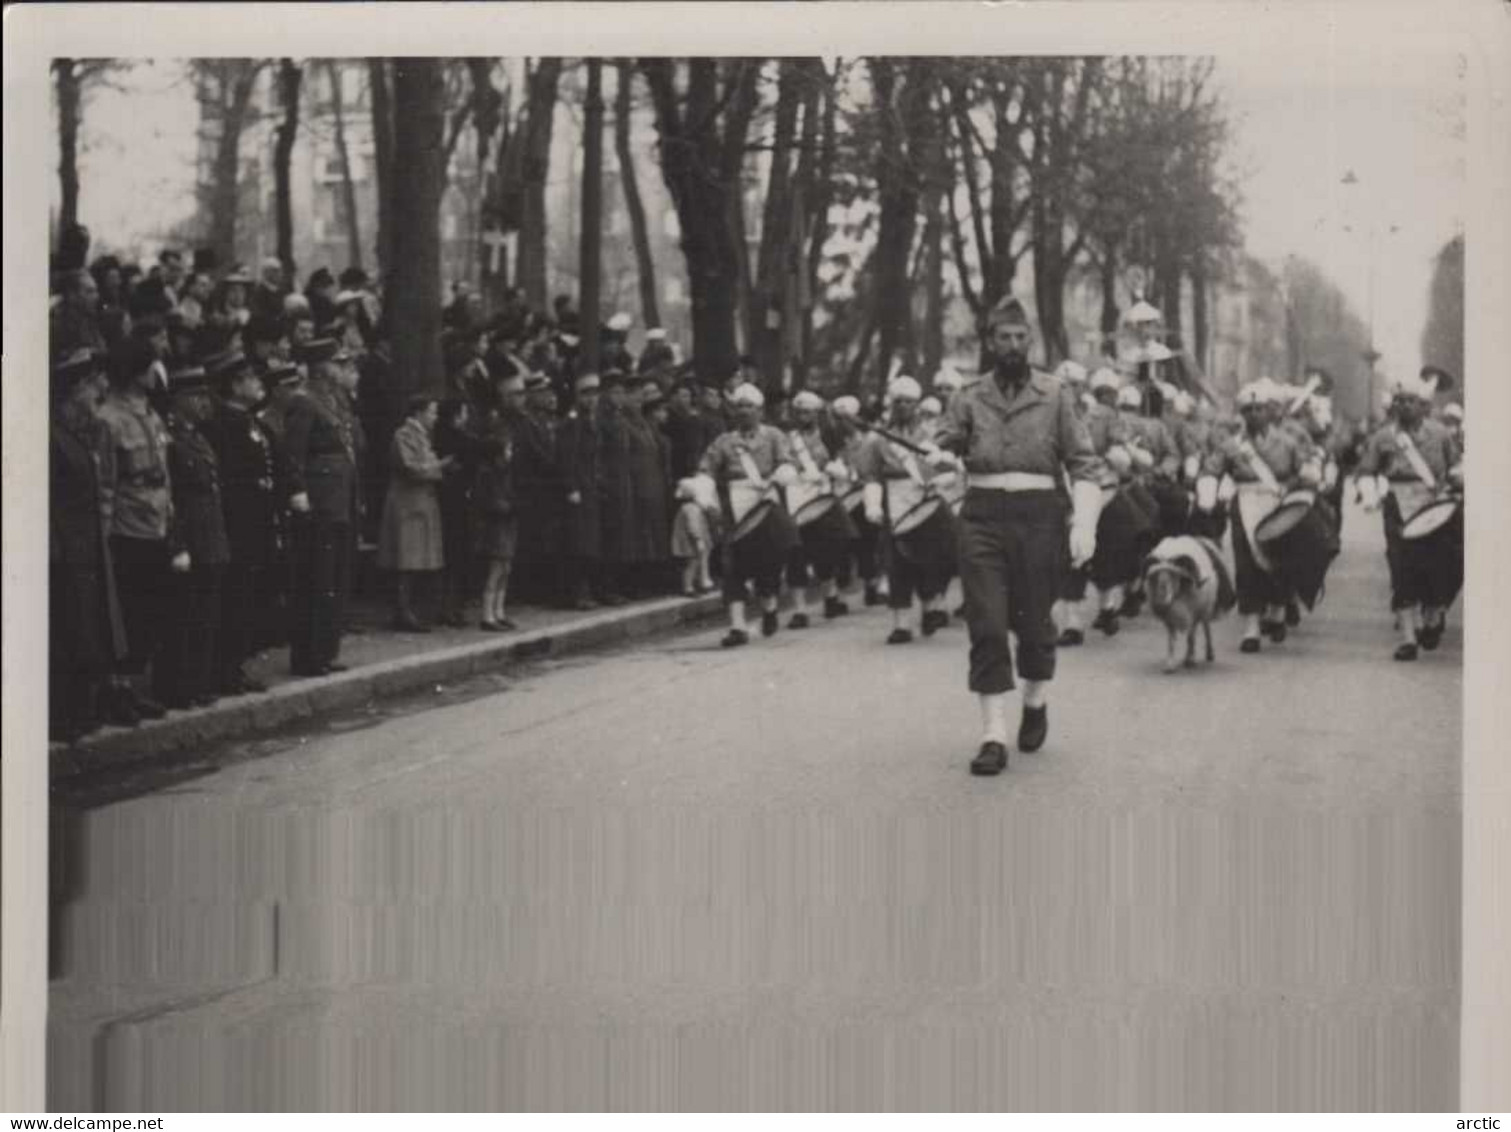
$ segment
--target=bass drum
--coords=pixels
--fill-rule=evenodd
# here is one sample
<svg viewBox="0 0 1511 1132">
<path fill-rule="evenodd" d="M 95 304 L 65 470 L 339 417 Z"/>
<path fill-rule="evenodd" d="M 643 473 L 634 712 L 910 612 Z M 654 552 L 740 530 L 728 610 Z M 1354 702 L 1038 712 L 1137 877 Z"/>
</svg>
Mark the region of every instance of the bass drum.
<svg viewBox="0 0 1511 1132">
<path fill-rule="evenodd" d="M 1158 531 L 1154 517 L 1136 502 L 1128 489 L 1116 491 L 1103 505 L 1098 520 L 1095 552 L 1091 562 L 1091 580 L 1101 591 L 1130 581 L 1140 573 L 1145 555 L 1158 542 Z"/>
<path fill-rule="evenodd" d="M 757 503 L 749 509 L 730 533 L 730 548 L 731 562 L 737 577 L 750 578 L 781 569 L 792 549 L 799 544 L 798 534 L 784 507 L 768 499 Z"/>
<path fill-rule="evenodd" d="M 831 494 L 825 494 L 810 500 L 794 513 L 793 518 L 797 526 L 803 546 L 811 553 L 815 548 L 841 545 L 857 537 L 857 532 L 843 501 Z"/>
<path fill-rule="evenodd" d="M 929 496 L 903 513 L 894 523 L 892 529 L 892 544 L 901 558 L 918 569 L 938 573 L 955 572 L 958 559 L 958 539 L 954 515 L 947 501 L 940 496 Z"/>
<path fill-rule="evenodd" d="M 1421 578 L 1426 578 L 1432 606 L 1447 610 L 1462 591 L 1464 567 L 1464 528 L 1462 499 L 1448 497 L 1430 501 L 1403 520 L 1401 529 L 1402 551 Z"/>
</svg>

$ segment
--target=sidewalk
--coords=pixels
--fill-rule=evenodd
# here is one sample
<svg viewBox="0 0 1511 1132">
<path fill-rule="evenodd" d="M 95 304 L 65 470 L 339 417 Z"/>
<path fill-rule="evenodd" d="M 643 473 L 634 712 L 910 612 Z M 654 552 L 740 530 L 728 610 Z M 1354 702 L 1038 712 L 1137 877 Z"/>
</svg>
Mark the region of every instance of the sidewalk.
<svg viewBox="0 0 1511 1132">
<path fill-rule="evenodd" d="M 246 666 L 248 674 L 269 687 L 266 692 L 222 699 L 209 707 L 174 712 L 132 728 L 105 727 L 72 746 L 50 744 L 54 771 L 66 774 L 151 760 L 221 740 L 237 739 L 278 729 L 304 719 L 438 684 L 505 669 L 517 662 L 599 648 L 706 620 L 721 611 L 721 600 L 717 594 L 695 598 L 673 596 L 588 612 L 519 607 L 509 614 L 520 628 L 505 634 L 486 633 L 476 628 L 437 628 L 425 634 L 399 632 L 389 627 L 390 608 L 364 600 L 353 609 L 353 629 L 344 638 L 340 659 L 349 671 L 313 678 L 295 678 L 288 673 L 288 649 L 271 649 Z"/>
</svg>

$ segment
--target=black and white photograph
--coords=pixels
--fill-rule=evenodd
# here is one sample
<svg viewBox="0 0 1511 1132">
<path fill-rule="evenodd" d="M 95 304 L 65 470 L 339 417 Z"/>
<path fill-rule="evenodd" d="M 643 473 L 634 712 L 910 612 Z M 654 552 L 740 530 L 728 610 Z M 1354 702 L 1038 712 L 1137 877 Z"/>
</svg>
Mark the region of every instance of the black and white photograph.
<svg viewBox="0 0 1511 1132">
<path fill-rule="evenodd" d="M 1508 998 L 1471 874 L 1492 859 L 1471 803 L 1505 827 L 1506 776 L 1475 779 L 1470 752 L 1505 763 L 1492 726 L 1504 693 L 1504 359 L 1469 333 L 1507 333 L 1484 274 L 1505 274 L 1504 176 L 1506 7 L 1291 5 L 658 4 L 208 5 L 194 28 L 153 3 L 6 20 L 29 69 L 7 87 L 5 701 L 36 724 L 5 735 L 7 1110 L 72 1112 L 591 1111 L 1452 1112 L 1509 1098 L 1490 1033 Z"/>
</svg>

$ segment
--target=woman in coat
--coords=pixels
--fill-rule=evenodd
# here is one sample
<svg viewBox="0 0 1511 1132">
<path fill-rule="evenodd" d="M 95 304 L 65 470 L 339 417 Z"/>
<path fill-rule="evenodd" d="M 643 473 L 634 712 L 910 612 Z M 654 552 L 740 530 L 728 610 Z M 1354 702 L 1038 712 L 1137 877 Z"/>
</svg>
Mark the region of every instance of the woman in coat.
<svg viewBox="0 0 1511 1132">
<path fill-rule="evenodd" d="M 478 468 L 481 441 L 475 429 L 469 404 L 465 399 L 453 398 L 442 402 L 433 436 L 434 452 L 443 460 L 444 476 L 438 489 L 442 529 L 443 565 L 441 574 L 440 621 L 447 626 L 460 627 L 465 624 L 463 608 L 469 596 L 475 552 L 473 524 L 473 491 Z"/>
<path fill-rule="evenodd" d="M 439 412 L 436 399 L 418 396 L 409 402 L 403 423 L 396 429 L 390 448 L 391 473 L 380 530 L 377 561 L 379 568 L 397 572 L 395 628 L 416 632 L 428 632 L 430 628 L 417 618 L 412 609 L 412 589 L 415 575 L 433 573 L 444 567 L 442 521 L 437 489 L 452 458 L 437 458 L 430 441 Z"/>
<path fill-rule="evenodd" d="M 473 490 L 473 503 L 477 518 L 478 550 L 486 565 L 487 572 L 482 594 L 480 628 L 493 632 L 512 630 L 517 627 L 506 615 L 508 583 L 518 544 L 518 501 L 514 478 L 514 463 L 517 446 L 515 435 L 523 415 L 524 383 L 522 377 L 515 375 L 498 382 L 501 409 L 491 414 L 482 430 L 478 454 L 478 467 Z"/>
</svg>

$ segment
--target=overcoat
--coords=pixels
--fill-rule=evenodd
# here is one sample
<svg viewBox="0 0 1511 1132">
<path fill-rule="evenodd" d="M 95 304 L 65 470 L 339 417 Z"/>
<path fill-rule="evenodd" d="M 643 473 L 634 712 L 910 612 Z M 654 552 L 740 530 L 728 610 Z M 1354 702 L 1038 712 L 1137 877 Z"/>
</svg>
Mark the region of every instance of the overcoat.
<svg viewBox="0 0 1511 1132">
<path fill-rule="evenodd" d="M 443 478 L 442 466 L 432 447 L 429 432 L 419 420 L 409 418 L 395 432 L 390 446 L 389 461 L 390 474 L 379 533 L 377 563 L 380 569 L 403 571 L 431 571 L 441 569 L 444 563 L 442 519 L 437 489 Z"/>
</svg>

